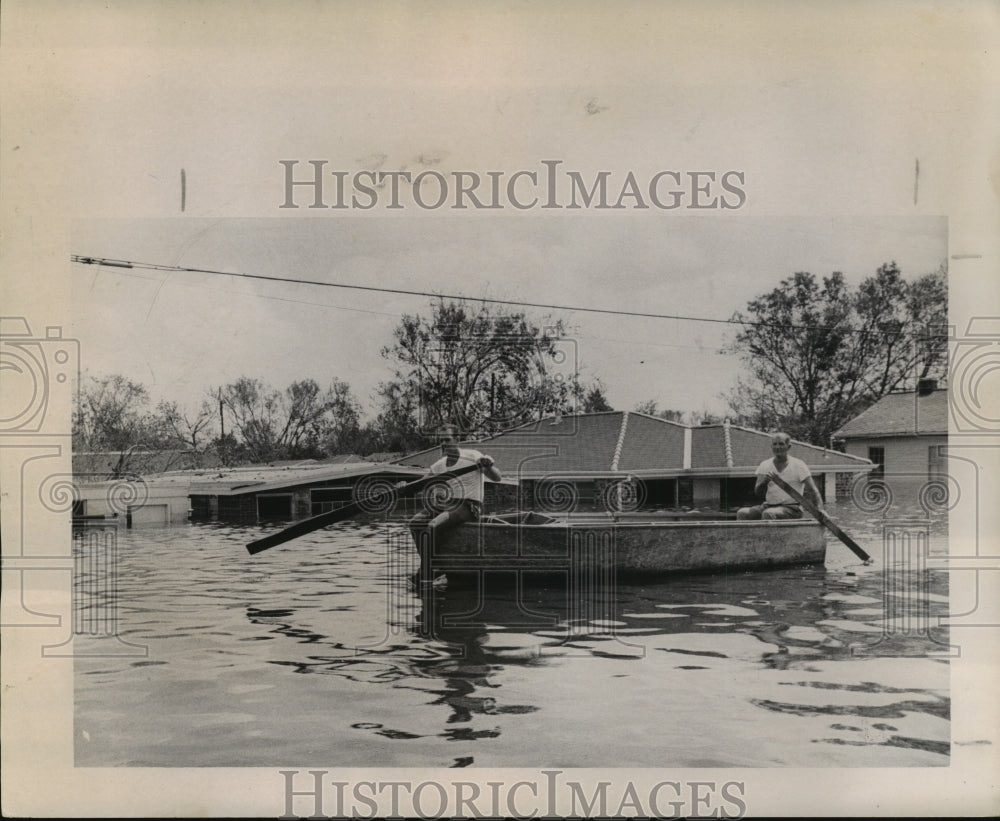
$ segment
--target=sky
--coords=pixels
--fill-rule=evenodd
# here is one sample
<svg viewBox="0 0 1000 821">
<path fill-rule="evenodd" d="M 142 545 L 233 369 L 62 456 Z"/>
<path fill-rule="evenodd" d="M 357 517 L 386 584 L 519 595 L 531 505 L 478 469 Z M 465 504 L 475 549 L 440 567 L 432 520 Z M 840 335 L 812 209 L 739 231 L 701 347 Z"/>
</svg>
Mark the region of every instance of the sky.
<svg viewBox="0 0 1000 821">
<path fill-rule="evenodd" d="M 497 4 L 470 10 L 462 4 L 318 4 L 296 15 L 273 3 L 235 24 L 195 3 L 182 13 L 143 14 L 129 4 L 62 9 L 47 20 L 45 49 L 35 49 L 30 17 L 8 19 L 11 59 L 40 67 L 37 82 L 57 90 L 47 98 L 10 98 L 7 141 L 23 169 L 7 186 L 10 202 L 39 201 L 60 207 L 15 214 L 24 241 L 10 246 L 8 265 L 32 273 L 7 283 L 13 305 L 37 299 L 43 282 L 47 315 L 62 318 L 80 340 L 84 370 L 122 373 L 147 385 L 152 396 L 197 405 L 206 389 L 248 374 L 281 388 L 296 379 L 346 380 L 369 415 L 375 389 L 391 372 L 379 354 L 403 313 L 427 312 L 429 300 L 176 274 L 171 276 L 67 264 L 71 254 L 458 294 L 724 319 L 795 271 L 843 272 L 853 284 L 894 258 L 908 277 L 936 270 L 948 257 L 950 240 L 971 251 L 975 208 L 948 238 L 945 201 L 972 203 L 986 181 L 974 164 L 986 132 L 964 129 L 952 112 L 978 110 L 988 63 L 980 54 L 976 18 L 953 17 L 929 39 L 930 19 L 902 27 L 886 7 L 817 5 L 800 21 L 790 4 L 699 3 L 603 5 Z M 331 169 L 535 171 L 548 158 L 589 177 L 601 170 L 645 180 L 660 170 L 743 173 L 747 202 L 735 211 L 515 212 L 283 210 L 282 160 L 326 159 Z M 740 363 L 719 353 L 725 326 L 560 312 L 572 332 L 574 359 L 585 382 L 600 377 L 612 406 L 628 409 L 648 399 L 673 410 L 722 412 Z M 38 238 L 57 237 L 41 255 Z"/>
<path fill-rule="evenodd" d="M 908 278 L 935 271 L 947 258 L 946 222 L 943 218 L 771 217 L 728 219 L 651 215 L 516 216 L 326 216 L 322 218 L 80 220 L 73 233 L 73 254 L 352 285 L 723 320 L 795 272 L 808 271 L 819 277 L 841 270 L 853 285 L 894 259 Z M 154 400 L 169 399 L 193 409 L 209 390 L 246 374 L 282 389 L 294 380 L 311 378 L 327 386 L 333 377 L 346 381 L 368 415 L 376 412 L 375 388 L 392 377 L 392 364 L 381 355 L 403 313 L 429 315 L 430 298 L 175 272 L 72 265 L 73 334 L 81 343 L 83 369 L 95 374 L 121 373 L 145 384 Z M 561 344 L 584 383 L 600 378 L 615 409 L 631 409 L 646 399 L 675 410 L 725 412 L 724 396 L 739 374 L 739 358 L 719 351 L 735 330 L 725 324 L 528 308 L 529 315 L 543 325 L 546 317 L 561 318 L 568 329 Z"/>
</svg>

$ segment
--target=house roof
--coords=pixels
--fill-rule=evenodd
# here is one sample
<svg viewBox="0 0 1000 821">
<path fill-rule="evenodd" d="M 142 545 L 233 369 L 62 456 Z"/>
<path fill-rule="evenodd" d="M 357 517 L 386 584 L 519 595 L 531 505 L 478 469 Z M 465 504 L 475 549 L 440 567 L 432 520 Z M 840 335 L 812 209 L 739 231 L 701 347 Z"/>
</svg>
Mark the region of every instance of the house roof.
<svg viewBox="0 0 1000 821">
<path fill-rule="evenodd" d="M 610 476 L 633 474 L 664 477 L 686 475 L 751 475 L 760 462 L 771 456 L 771 434 L 726 424 L 692 427 L 640 413 L 615 411 L 611 412 L 550 417 L 479 441 L 461 444 L 490 454 L 505 477 L 530 478 L 555 474 L 581 476 Z M 803 443 L 796 442 L 791 453 L 804 461 L 816 472 L 869 470 L 872 464 L 867 460 Z M 432 448 L 398 459 L 397 464 L 427 468 L 440 457 L 440 448 Z"/>
<path fill-rule="evenodd" d="M 661 467 L 669 467 L 675 470 L 684 469 L 684 462 L 686 427 L 678 423 L 639 413 L 623 413 L 624 434 L 617 464 L 611 465 L 622 471 L 654 470 Z"/>
<path fill-rule="evenodd" d="M 760 431 L 726 423 L 691 428 L 692 442 L 691 473 L 721 475 L 751 475 L 760 463 L 772 456 L 771 443 L 773 433 Z M 790 454 L 806 463 L 814 473 L 865 471 L 873 467 L 869 460 L 792 439 Z"/>
<path fill-rule="evenodd" d="M 397 465 L 376 464 L 368 462 L 356 462 L 347 464 L 305 464 L 280 467 L 270 466 L 251 466 L 191 472 L 185 472 L 190 485 L 190 495 L 233 495 L 266 492 L 303 485 L 316 485 L 327 482 L 348 479 L 371 474 L 388 473 L 404 476 L 422 476 L 423 471 Z"/>
<path fill-rule="evenodd" d="M 339 454 L 331 456 L 318 460 L 320 464 L 328 465 L 337 464 L 344 464 L 357 463 L 367 461 L 371 461 L 352 453 L 348 453 L 346 454 Z"/>
<path fill-rule="evenodd" d="M 721 425 L 711 425 L 691 429 L 692 443 L 691 463 L 702 467 L 723 468 L 728 467 L 725 446 L 725 428 Z M 755 464 L 754 466 L 768 456 L 763 456 Z M 770 448 L 768 444 L 768 455 L 770 455 Z"/>
<path fill-rule="evenodd" d="M 381 451 L 371 453 L 361 458 L 370 462 L 387 462 L 396 460 L 405 455 L 404 452 L 396 451 Z"/>
<path fill-rule="evenodd" d="M 835 433 L 833 437 L 844 439 L 892 436 L 942 435 L 948 433 L 948 408 L 947 389 L 939 389 L 924 395 L 912 391 L 888 394 L 846 424 Z"/>
<path fill-rule="evenodd" d="M 493 457 L 502 473 L 510 476 L 572 472 L 577 473 L 606 472 L 610 471 L 621 428 L 621 412 L 600 413 L 546 418 L 476 442 L 463 442 L 462 446 L 486 452 Z M 428 467 L 441 457 L 440 449 L 435 447 L 398 459 L 398 464 Z"/>
</svg>

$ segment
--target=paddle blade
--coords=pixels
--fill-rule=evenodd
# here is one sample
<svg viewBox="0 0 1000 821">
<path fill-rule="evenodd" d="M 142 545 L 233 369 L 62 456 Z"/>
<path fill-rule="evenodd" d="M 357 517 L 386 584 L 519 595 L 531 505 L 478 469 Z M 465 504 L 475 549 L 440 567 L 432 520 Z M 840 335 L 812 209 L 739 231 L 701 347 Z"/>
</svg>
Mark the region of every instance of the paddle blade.
<svg viewBox="0 0 1000 821">
<path fill-rule="evenodd" d="M 865 551 L 849 536 L 835 524 L 819 509 L 778 475 L 772 475 L 771 480 L 796 501 L 860 558 L 867 563 L 871 562 L 871 556 Z"/>
<path fill-rule="evenodd" d="M 247 552 L 253 555 L 330 525 L 349 519 L 366 509 L 362 504 L 355 502 L 342 507 L 298 522 L 247 544 Z M 420 492 L 434 482 L 444 482 L 479 469 L 479 464 L 472 464 L 452 471 L 426 476 L 390 491 L 382 491 L 387 495 L 392 494 L 399 498 L 405 498 Z M 367 501 L 369 511 L 372 503 L 379 503 L 379 493 Z"/>
<path fill-rule="evenodd" d="M 361 508 L 356 502 L 343 507 L 296 523 L 281 530 L 246 544 L 248 552 L 253 555 L 332 524 L 351 518 L 359 512 Z"/>
</svg>

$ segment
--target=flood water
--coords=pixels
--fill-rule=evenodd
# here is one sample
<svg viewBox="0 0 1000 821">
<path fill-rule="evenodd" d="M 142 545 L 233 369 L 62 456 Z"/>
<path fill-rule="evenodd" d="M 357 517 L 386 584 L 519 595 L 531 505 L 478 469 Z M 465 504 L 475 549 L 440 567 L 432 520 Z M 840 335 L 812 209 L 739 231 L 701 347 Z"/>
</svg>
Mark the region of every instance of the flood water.
<svg viewBox="0 0 1000 821">
<path fill-rule="evenodd" d="M 561 585 L 517 587 L 497 578 L 485 592 L 448 585 L 419 593 L 406 581 L 417 560 L 404 527 L 394 524 L 341 524 L 250 557 L 244 544 L 277 526 L 184 525 L 117 532 L 117 638 L 103 639 L 101 654 L 75 660 L 75 753 L 77 766 L 570 767 L 880 767 L 948 765 L 950 742 L 948 641 L 935 619 L 948 611 L 945 574 L 885 572 L 881 521 L 844 504 L 829 511 L 877 560 L 870 568 L 830 536 L 826 566 L 682 577 L 589 592 L 581 603 Z M 930 554 L 946 553 L 946 521 L 931 522 Z"/>
</svg>

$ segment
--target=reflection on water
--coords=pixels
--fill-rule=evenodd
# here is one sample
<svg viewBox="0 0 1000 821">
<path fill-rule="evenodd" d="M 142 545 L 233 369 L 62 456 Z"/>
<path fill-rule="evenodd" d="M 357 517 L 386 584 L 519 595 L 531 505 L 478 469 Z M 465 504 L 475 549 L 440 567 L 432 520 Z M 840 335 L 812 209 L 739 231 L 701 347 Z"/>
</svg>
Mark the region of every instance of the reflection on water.
<svg viewBox="0 0 1000 821">
<path fill-rule="evenodd" d="M 935 622 L 947 609 L 946 576 L 924 571 L 916 588 L 908 576 L 863 566 L 848 550 L 831 541 L 826 566 L 677 578 L 600 590 L 570 590 L 566 584 L 526 585 L 503 573 L 467 588 L 453 583 L 414 590 L 406 580 L 417 558 L 398 526 L 346 525 L 313 534 L 251 559 L 243 548 L 259 528 L 194 525 L 120 533 L 119 632 L 125 641 L 149 646 L 148 658 L 93 658 L 76 660 L 76 753 L 78 766 L 272 766 L 304 763 L 327 766 L 670 766 L 946 766 L 949 753 L 948 635 Z M 850 522 L 841 510 L 840 522 L 877 557 L 881 552 L 881 523 L 861 516 Z M 945 533 L 939 521 L 930 527 L 932 552 L 943 550 Z"/>
</svg>

